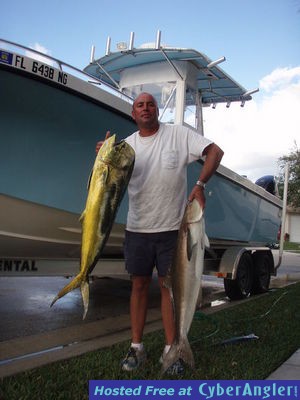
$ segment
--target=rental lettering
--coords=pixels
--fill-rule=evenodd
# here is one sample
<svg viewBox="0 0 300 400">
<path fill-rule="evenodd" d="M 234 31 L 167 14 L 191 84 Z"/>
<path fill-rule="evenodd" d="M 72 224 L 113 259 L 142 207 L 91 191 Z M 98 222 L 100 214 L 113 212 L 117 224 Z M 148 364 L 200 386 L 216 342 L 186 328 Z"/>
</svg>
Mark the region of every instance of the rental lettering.
<svg viewBox="0 0 300 400">
<path fill-rule="evenodd" d="M 35 260 L 7 260 L 3 259 L 5 260 L 0 260 L 0 271 L 5 272 L 31 272 L 36 271 L 38 270 L 36 266 L 35 265 Z"/>
</svg>

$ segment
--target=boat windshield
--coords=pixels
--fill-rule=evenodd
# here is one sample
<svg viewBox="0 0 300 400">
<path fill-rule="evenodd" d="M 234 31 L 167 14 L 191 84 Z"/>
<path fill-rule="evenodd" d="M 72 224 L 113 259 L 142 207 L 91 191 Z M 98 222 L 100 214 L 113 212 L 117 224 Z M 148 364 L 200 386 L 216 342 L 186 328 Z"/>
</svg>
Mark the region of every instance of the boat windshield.
<svg viewBox="0 0 300 400">
<path fill-rule="evenodd" d="M 196 90 L 192 88 L 187 86 L 186 88 L 185 99 L 184 120 L 184 124 L 192 127 L 196 129 L 197 129 L 198 123 L 198 114 L 197 112 L 199 108 L 199 99 L 198 94 Z"/>
<path fill-rule="evenodd" d="M 159 111 L 159 120 L 164 123 L 168 123 L 170 124 L 174 123 L 175 118 L 176 98 L 176 81 L 172 81 L 168 82 L 152 83 L 141 84 L 129 87 L 124 88 L 123 92 L 127 95 L 135 99 L 140 93 L 147 92 L 152 94 L 156 100 L 158 105 Z"/>
</svg>

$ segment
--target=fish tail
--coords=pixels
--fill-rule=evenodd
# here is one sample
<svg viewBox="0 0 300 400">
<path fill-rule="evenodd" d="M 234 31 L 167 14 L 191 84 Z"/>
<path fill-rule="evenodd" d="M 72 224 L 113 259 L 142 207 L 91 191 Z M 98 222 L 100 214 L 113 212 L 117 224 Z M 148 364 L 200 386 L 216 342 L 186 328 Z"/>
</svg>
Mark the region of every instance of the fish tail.
<svg viewBox="0 0 300 400">
<path fill-rule="evenodd" d="M 194 358 L 190 345 L 187 338 L 186 338 L 179 344 L 180 348 L 180 358 L 188 365 L 193 369 L 194 369 L 195 365 Z"/>
<path fill-rule="evenodd" d="M 80 286 L 83 303 L 84 307 L 83 320 L 85 319 L 88 309 L 89 303 L 89 285 L 88 278 L 84 279 L 86 280 L 83 280 Z"/>
<path fill-rule="evenodd" d="M 78 274 L 73 280 L 62 289 L 60 291 L 57 295 L 53 300 L 50 306 L 51 308 L 55 302 L 62 297 L 71 291 L 81 286 L 83 279 L 82 274 Z"/>
<path fill-rule="evenodd" d="M 180 339 L 179 343 L 176 343 L 172 345 L 169 351 L 164 358 L 163 363 L 161 374 L 163 374 L 175 363 L 180 360 L 181 360 L 188 365 L 193 369 L 194 369 L 195 365 L 194 361 L 194 357 L 189 343 L 187 337 Z"/>
</svg>

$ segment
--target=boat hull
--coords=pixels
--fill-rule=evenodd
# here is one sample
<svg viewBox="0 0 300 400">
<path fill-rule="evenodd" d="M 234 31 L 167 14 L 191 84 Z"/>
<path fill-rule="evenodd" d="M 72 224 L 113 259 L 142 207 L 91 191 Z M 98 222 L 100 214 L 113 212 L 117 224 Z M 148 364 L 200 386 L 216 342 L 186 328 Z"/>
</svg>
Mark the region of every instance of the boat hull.
<svg viewBox="0 0 300 400">
<path fill-rule="evenodd" d="M 62 89 L 23 75 L 0 69 L 0 85 L 5 96 L 1 96 L 0 103 L 1 133 L 0 138 L 2 151 L 0 181 L 1 192 L 17 198 L 76 213 L 80 213 L 84 207 L 85 202 L 87 181 L 95 158 L 95 143 L 104 137 L 107 130 L 116 133 L 119 138 L 126 136 L 135 129 L 135 125 L 128 115 L 115 112 L 104 105 Z"/>
<path fill-rule="evenodd" d="M 38 258 L 49 259 L 79 259 L 81 250 L 81 225 L 79 221 L 80 214 L 65 211 L 0 194 L 0 218 L 1 222 L 0 239 L 0 259 L 18 258 L 23 259 L 34 259 Z M 124 224 L 115 224 L 103 253 L 103 257 L 110 256 L 108 257 L 120 258 L 123 254 L 122 250 L 124 234 Z"/>
<path fill-rule="evenodd" d="M 238 244 L 268 246 L 273 244 L 277 241 L 277 237 L 281 222 L 282 206 L 282 201 L 251 182 L 228 169 L 221 166 L 216 173 L 210 180 L 206 188 L 206 207 L 205 212 L 206 228 L 206 232 L 211 241 L 226 242 L 230 242 Z M 191 190 L 193 184 L 199 175 L 199 166 L 195 163 L 189 167 L 189 190 Z"/>
<path fill-rule="evenodd" d="M 17 258 L 80 258 L 81 229 L 78 219 L 84 207 L 87 194 L 86 186 L 95 156 L 95 143 L 104 137 L 107 130 L 117 134 L 119 140 L 126 137 L 137 128 L 130 116 L 130 106 L 113 95 L 103 94 L 100 88 L 95 96 L 95 87 L 88 83 L 75 85 L 62 85 L 23 70 L 20 66 L 30 62 L 24 57 L 24 61 L 17 68 L 0 63 L 0 83 L 3 96 L 0 97 L 0 116 L 1 124 L 0 139 L 2 154 L 1 159 L 0 182 L 1 191 L 0 198 L 0 259 Z M 206 228 L 210 241 L 267 245 L 275 241 L 280 224 L 281 201 L 252 183 L 221 166 L 207 186 Z M 104 257 L 121 257 L 128 204 L 128 199 L 126 195 L 118 212 L 111 236 L 104 250 Z M 188 179 L 190 191 L 199 175 L 200 164 L 195 163 L 189 167 Z"/>
</svg>

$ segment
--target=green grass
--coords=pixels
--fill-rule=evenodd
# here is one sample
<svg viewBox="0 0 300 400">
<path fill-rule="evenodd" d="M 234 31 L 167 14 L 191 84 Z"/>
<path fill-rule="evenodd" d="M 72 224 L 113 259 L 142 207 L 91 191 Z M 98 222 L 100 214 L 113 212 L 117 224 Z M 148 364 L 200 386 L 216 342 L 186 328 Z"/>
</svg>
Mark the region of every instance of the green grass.
<svg viewBox="0 0 300 400">
<path fill-rule="evenodd" d="M 299 251 L 300 253 L 300 243 L 295 243 L 286 241 L 285 243 L 284 241 L 284 250 L 293 251 L 297 251 L 297 252 Z"/>
<path fill-rule="evenodd" d="M 215 380 L 264 379 L 275 369 L 300 347 L 300 282 L 285 288 L 271 291 L 264 295 L 255 297 L 238 305 L 223 310 L 210 315 L 196 314 L 189 336 L 196 362 L 196 369 L 192 372 L 189 368 L 179 379 Z M 97 380 L 108 379 L 160 379 L 160 366 L 158 362 L 164 343 L 162 330 L 145 336 L 144 342 L 149 355 L 149 359 L 143 368 L 135 372 L 127 373 L 120 370 L 120 361 L 128 349 L 129 342 L 119 344 L 66 361 L 54 363 L 28 372 L 5 378 L 1 382 L 0 398 L 6 400 L 28 400 L 88 399 L 88 380 L 93 379 Z M 232 344 L 222 345 L 222 341 L 237 336 L 251 334 L 257 335 L 259 339 Z M 162 379 L 173 379 L 166 375 Z"/>
</svg>

